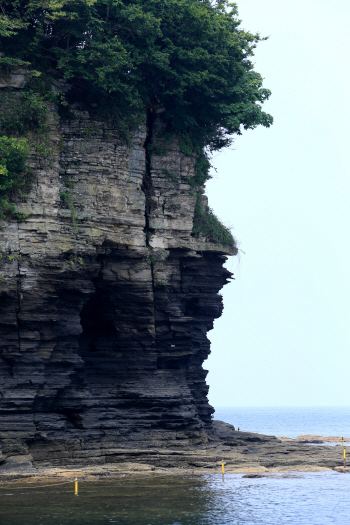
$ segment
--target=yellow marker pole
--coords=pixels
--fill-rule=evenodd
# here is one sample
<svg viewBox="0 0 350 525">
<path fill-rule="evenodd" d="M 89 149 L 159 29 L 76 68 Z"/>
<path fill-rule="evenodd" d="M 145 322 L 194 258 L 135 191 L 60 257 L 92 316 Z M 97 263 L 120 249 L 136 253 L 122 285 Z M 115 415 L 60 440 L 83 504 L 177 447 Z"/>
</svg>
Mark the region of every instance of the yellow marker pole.
<svg viewBox="0 0 350 525">
<path fill-rule="evenodd" d="M 224 467 L 224 461 L 222 458 L 222 480 L 223 484 L 225 482 L 224 475 L 225 470 Z"/>
<path fill-rule="evenodd" d="M 343 450 L 344 456 L 344 468 L 346 468 L 346 451 L 345 446 Z"/>
<path fill-rule="evenodd" d="M 75 482 L 75 496 L 78 496 L 78 481 L 76 477 Z"/>
</svg>

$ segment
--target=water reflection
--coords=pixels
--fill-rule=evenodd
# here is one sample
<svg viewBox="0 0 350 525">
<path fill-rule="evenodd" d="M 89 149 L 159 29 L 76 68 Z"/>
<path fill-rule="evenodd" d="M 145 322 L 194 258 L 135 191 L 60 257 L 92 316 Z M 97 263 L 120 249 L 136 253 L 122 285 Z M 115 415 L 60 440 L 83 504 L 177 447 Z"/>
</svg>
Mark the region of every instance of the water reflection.
<svg viewBox="0 0 350 525">
<path fill-rule="evenodd" d="M 214 494 L 210 491 L 207 479 L 203 478 L 138 477 L 126 476 L 113 481 L 79 482 L 79 496 L 74 496 L 74 483 L 45 489 L 0 489 L 0 505 L 1 525 L 48 525 L 54 523 L 65 525 L 98 525 L 108 523 L 115 523 L 129 525 L 159 525 L 179 523 L 186 525 L 192 523 L 204 523 L 203 519 L 213 506 Z"/>
<path fill-rule="evenodd" d="M 74 496 L 74 483 L 46 488 L 39 485 L 35 488 L 19 489 L 12 487 L 0 487 L 0 525 L 98 525 L 114 523 L 121 525 L 219 525 L 226 524 L 243 525 L 325 524 L 349 525 L 350 476 L 330 472 L 326 473 L 281 476 L 256 479 L 243 478 L 239 475 L 221 474 L 197 477 L 159 477 L 127 476 L 109 481 L 79 482 L 79 496 Z"/>
</svg>

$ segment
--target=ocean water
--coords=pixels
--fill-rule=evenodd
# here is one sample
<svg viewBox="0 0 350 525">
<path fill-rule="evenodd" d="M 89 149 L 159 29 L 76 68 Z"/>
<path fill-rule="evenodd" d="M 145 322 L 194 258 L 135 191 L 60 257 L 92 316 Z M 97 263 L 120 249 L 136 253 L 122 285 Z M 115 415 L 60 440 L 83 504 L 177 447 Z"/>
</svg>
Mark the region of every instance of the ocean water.
<svg viewBox="0 0 350 525">
<path fill-rule="evenodd" d="M 195 477 L 171 477 L 125 476 L 116 480 L 79 483 L 79 496 L 74 496 L 74 483 L 58 486 L 14 489 L 10 487 L 0 488 L 0 525 L 103 525 L 108 524 L 131 525 L 318 525 L 348 525 L 350 520 L 350 475 L 332 472 L 328 473 L 276 475 L 269 478 L 251 479 L 236 475 L 226 475 L 223 484 L 221 474 Z"/>
<path fill-rule="evenodd" d="M 342 436 L 350 438 L 350 407 L 238 407 L 233 407 L 229 408 L 219 407 L 215 411 L 214 418 L 234 425 L 236 429 L 264 434 L 294 438 L 300 435 Z"/>
</svg>

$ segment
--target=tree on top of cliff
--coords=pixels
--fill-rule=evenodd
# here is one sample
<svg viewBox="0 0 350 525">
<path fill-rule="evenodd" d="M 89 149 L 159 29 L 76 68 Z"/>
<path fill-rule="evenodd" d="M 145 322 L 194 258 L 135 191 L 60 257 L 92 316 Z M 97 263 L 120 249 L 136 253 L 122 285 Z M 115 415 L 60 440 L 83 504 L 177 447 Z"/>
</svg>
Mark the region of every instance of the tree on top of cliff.
<svg viewBox="0 0 350 525">
<path fill-rule="evenodd" d="M 254 70 L 251 60 L 255 46 L 262 38 L 240 29 L 236 5 L 226 0 L 109 0 L 1 0 L 0 5 L 0 43 L 3 54 L 0 63 L 3 69 L 24 65 L 43 74 L 47 72 L 64 77 L 73 87 L 71 96 L 94 105 L 104 105 L 121 122 L 130 126 L 139 122 L 145 113 L 160 107 L 165 107 L 164 117 L 172 131 L 184 131 L 196 139 L 197 144 L 216 150 L 230 143 L 234 134 L 240 134 L 242 129 L 250 129 L 260 125 L 269 127 L 273 118 L 262 110 L 261 105 L 270 95 L 270 91 L 262 87 L 262 76 Z"/>
</svg>

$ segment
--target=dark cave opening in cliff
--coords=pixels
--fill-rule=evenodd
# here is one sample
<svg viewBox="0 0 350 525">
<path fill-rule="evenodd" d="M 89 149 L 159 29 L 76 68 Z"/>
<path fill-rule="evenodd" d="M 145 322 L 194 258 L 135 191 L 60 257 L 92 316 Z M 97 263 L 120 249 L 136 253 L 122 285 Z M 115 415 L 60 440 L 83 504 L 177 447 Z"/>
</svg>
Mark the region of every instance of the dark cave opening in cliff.
<svg viewBox="0 0 350 525">
<path fill-rule="evenodd" d="M 117 350 L 117 341 L 118 331 L 114 324 L 114 314 L 113 305 L 109 297 L 107 289 L 97 287 L 96 292 L 84 306 L 80 315 L 81 319 L 82 333 L 79 338 L 79 344 L 80 350 L 84 353 L 108 352 Z"/>
</svg>

